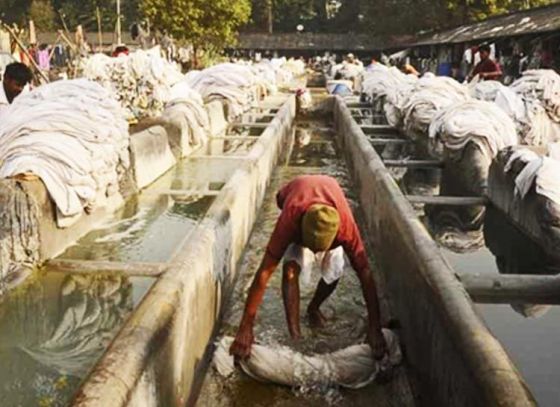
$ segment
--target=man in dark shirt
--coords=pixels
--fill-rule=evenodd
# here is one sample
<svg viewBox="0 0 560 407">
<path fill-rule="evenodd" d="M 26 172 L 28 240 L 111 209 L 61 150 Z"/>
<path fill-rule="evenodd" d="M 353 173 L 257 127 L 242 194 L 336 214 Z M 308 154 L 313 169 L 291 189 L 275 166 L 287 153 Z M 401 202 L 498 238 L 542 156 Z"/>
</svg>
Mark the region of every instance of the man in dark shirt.
<svg viewBox="0 0 560 407">
<path fill-rule="evenodd" d="M 262 261 L 249 292 L 244 313 L 235 340 L 229 352 L 240 359 L 249 358 L 253 341 L 253 324 L 268 281 L 282 258 L 284 258 L 283 277 L 283 296 L 290 334 L 295 339 L 300 338 L 299 317 L 299 291 L 298 278 L 301 271 L 306 266 L 305 253 L 310 251 L 321 257 L 322 278 L 308 308 L 308 314 L 313 324 L 322 325 L 324 318 L 319 308 L 335 289 L 343 271 L 343 252 L 347 255 L 360 280 L 369 318 L 368 341 L 372 348 L 373 357 L 380 359 L 386 354 L 386 344 L 381 330 L 378 301 L 375 283 L 370 271 L 367 255 L 356 223 L 343 191 L 335 179 L 322 175 L 307 175 L 296 178 L 281 189 L 277 195 L 277 204 L 282 211 L 272 234 Z"/>
<path fill-rule="evenodd" d="M 490 58 L 491 51 L 490 46 L 486 45 L 479 46 L 479 52 L 481 60 L 475 67 L 469 76 L 469 80 L 471 80 L 478 75 L 481 80 L 498 80 L 502 75 L 501 69 L 497 63 Z"/>
</svg>

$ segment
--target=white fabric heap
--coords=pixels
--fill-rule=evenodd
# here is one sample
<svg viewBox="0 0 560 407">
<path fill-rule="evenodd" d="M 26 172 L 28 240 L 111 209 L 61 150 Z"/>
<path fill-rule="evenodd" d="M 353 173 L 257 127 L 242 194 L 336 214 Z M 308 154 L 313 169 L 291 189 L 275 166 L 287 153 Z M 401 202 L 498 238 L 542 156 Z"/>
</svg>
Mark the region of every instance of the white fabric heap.
<svg viewBox="0 0 560 407">
<path fill-rule="evenodd" d="M 374 381 L 380 371 L 399 364 L 402 360 L 402 356 L 396 335 L 388 330 L 383 330 L 388 346 L 389 353 L 384 360 L 378 362 L 373 359 L 370 346 L 366 344 L 356 345 L 328 354 L 307 356 L 286 347 L 270 347 L 256 344 L 252 346 L 251 356 L 248 360 L 239 362 L 244 372 L 256 380 L 274 383 L 287 386 L 307 388 L 315 386 L 340 386 L 354 389 L 361 388 Z M 218 342 L 213 362 L 215 367 L 219 374 L 228 378 L 235 370 L 233 357 L 229 355 L 229 349 L 233 341 L 233 337 L 224 337 Z"/>
<path fill-rule="evenodd" d="M 66 226 L 63 217 L 75 217 L 81 215 L 84 207 L 91 207 L 102 204 L 102 200 L 118 193 L 118 170 L 129 167 L 128 146 L 129 142 L 128 125 L 124 111 L 115 100 L 114 95 L 96 83 L 84 79 L 68 81 L 59 81 L 38 88 L 17 98 L 9 108 L 0 125 L 0 177 L 4 178 L 26 173 L 33 173 L 42 179 L 59 212 L 59 226 Z"/>
<path fill-rule="evenodd" d="M 549 199 L 556 204 L 560 206 L 560 161 L 557 159 L 559 147 L 556 145 L 549 149 L 549 156 L 540 156 L 536 153 L 528 149 L 520 149 L 513 152 L 504 168 L 506 174 L 511 171 L 515 163 L 520 162 L 525 164 L 524 168 L 517 176 L 515 180 L 515 195 L 519 198 L 523 200 L 534 184 L 536 193 Z"/>
<path fill-rule="evenodd" d="M 427 135 L 428 129 L 436 114 L 440 111 L 456 103 L 470 100 L 471 98 L 468 88 L 451 78 L 445 77 L 423 77 L 416 82 L 410 96 L 405 102 L 403 106 L 405 131 L 410 138 L 415 139 Z"/>
<path fill-rule="evenodd" d="M 169 99 L 171 87 L 184 79 L 178 67 L 162 57 L 159 46 L 147 51 L 138 50 L 127 56 L 122 55 L 114 59 L 103 54 L 95 54 L 83 61 L 82 66 L 83 76 L 99 83 L 116 94 L 123 107 L 127 110 L 129 120 L 147 117 L 155 117 L 160 115 Z"/>
<path fill-rule="evenodd" d="M 539 146 L 545 146 L 549 143 L 560 140 L 560 76 L 551 70 L 530 70 L 524 72 L 522 77 L 515 81 L 509 88 L 521 98 L 525 109 L 524 115 L 520 117 L 518 126 L 521 132 L 523 144 Z M 500 102 L 496 101 L 496 103 L 503 104 Z"/>
<path fill-rule="evenodd" d="M 402 127 L 404 104 L 418 79 L 415 75 L 406 75 L 394 67 L 389 68 L 381 64 L 376 64 L 370 68 L 369 72 L 365 73 L 362 85 L 362 91 L 368 95 L 374 101 L 384 100 L 384 110 L 389 124 L 394 127 Z"/>
<path fill-rule="evenodd" d="M 515 124 L 511 118 L 494 103 L 472 99 L 468 101 L 460 102 L 442 110 L 435 116 L 429 128 L 429 138 L 435 144 L 441 143 L 449 150 L 461 150 L 470 142 L 475 143 L 490 160 L 502 149 L 509 146 L 517 145 L 518 141 Z"/>
<path fill-rule="evenodd" d="M 218 99 L 224 99 L 228 105 L 229 119 L 239 116 L 249 108 L 251 104 L 251 89 L 257 83 L 257 79 L 251 67 L 243 65 L 230 63 L 225 63 L 211 67 L 199 72 L 187 76 L 187 82 L 194 90 L 198 91 L 206 102 Z"/>
<path fill-rule="evenodd" d="M 167 104 L 162 116 L 164 118 L 179 118 L 182 122 L 181 129 L 188 129 L 189 146 L 193 148 L 201 146 L 207 141 L 210 127 L 210 120 L 201 95 L 191 87 L 184 81 L 173 86 L 170 91 L 170 100 Z"/>
<path fill-rule="evenodd" d="M 306 66 L 304 61 L 300 59 L 289 58 L 283 65 L 282 68 L 290 72 L 295 76 L 301 76 L 305 74 L 306 70 Z"/>
<path fill-rule="evenodd" d="M 481 100 L 485 101 L 494 102 L 496 99 L 498 91 L 505 87 L 498 81 L 489 80 L 487 81 L 474 81 L 469 85 L 469 89 L 472 97 Z"/>
</svg>

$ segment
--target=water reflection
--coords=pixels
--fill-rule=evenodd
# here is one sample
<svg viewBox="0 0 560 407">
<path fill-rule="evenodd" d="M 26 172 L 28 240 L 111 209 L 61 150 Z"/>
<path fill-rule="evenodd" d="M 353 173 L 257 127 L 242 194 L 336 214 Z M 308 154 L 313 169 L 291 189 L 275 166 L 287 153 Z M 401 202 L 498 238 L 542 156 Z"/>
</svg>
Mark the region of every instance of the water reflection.
<svg viewBox="0 0 560 407">
<path fill-rule="evenodd" d="M 487 246 L 495 257 L 496 264 L 501 274 L 536 274 L 545 275 L 556 274 L 560 272 L 560 260 L 547 255 L 543 249 L 513 226 L 503 214 L 494 208 L 488 207 L 484 229 L 484 235 Z M 512 303 L 512 308 L 517 312 L 526 317 L 538 317 L 544 315 L 551 307 L 547 305 Z"/>
<path fill-rule="evenodd" d="M 0 304 L 0 363 L 2 367 L 0 374 L 2 405 L 11 406 L 64 406 L 81 380 L 99 357 L 133 308 L 149 287 L 151 280 L 111 276 L 67 275 L 60 273 L 49 273 L 32 278 L 28 283 L 5 296 Z"/>
<path fill-rule="evenodd" d="M 131 199 L 119 213 L 115 220 L 89 233 L 63 254 L 61 258 L 89 260 L 122 261 L 165 261 L 169 259 L 178 244 L 198 223 L 203 217 L 216 197 L 196 195 L 174 196 L 165 195 L 146 195 Z"/>
<path fill-rule="evenodd" d="M 434 239 L 442 246 L 456 253 L 463 253 L 474 252 L 482 248 L 485 244 L 483 232 L 483 226 L 485 215 L 484 207 L 474 206 L 464 208 L 460 208 L 442 205 L 424 205 L 425 216 L 424 220 Z"/>
</svg>

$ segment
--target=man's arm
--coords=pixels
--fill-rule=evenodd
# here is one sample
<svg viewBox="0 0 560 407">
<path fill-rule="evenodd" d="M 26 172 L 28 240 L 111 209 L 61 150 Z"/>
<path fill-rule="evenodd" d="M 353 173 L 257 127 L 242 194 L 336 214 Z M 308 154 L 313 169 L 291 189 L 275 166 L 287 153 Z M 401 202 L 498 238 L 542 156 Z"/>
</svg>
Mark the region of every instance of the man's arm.
<svg viewBox="0 0 560 407">
<path fill-rule="evenodd" d="M 235 339 L 230 348 L 230 354 L 241 359 L 246 359 L 250 356 L 252 343 L 254 339 L 253 332 L 253 328 L 254 322 L 258 308 L 261 304 L 268 281 L 278 266 L 279 261 L 271 256 L 267 250 L 252 282 L 248 295 L 243 316 Z"/>
<path fill-rule="evenodd" d="M 375 281 L 368 266 L 358 266 L 355 270 L 360 281 L 363 295 L 365 300 L 368 314 L 368 341 L 372 349 L 372 352 L 375 359 L 380 359 L 387 353 L 387 346 L 382 332 L 380 314 L 379 303 L 377 293 L 377 289 Z"/>
</svg>

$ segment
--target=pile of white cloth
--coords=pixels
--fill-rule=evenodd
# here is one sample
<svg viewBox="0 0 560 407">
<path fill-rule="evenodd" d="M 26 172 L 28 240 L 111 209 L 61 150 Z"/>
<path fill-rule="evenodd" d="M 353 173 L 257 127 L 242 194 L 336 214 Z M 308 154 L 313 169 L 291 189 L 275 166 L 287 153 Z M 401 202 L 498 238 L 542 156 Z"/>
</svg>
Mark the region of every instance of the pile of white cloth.
<svg viewBox="0 0 560 407">
<path fill-rule="evenodd" d="M 239 116 L 251 106 L 251 91 L 253 86 L 257 84 L 257 79 L 253 70 L 250 66 L 231 63 L 226 63 L 213 66 L 202 71 L 198 71 L 190 72 L 186 77 L 186 81 L 194 90 L 198 91 L 206 102 L 218 99 L 227 102 L 229 119 Z"/>
<path fill-rule="evenodd" d="M 498 91 L 506 87 L 498 81 L 489 80 L 487 81 L 479 81 L 473 80 L 469 85 L 469 89 L 472 97 L 481 100 L 485 101 L 494 102 L 496 99 Z"/>
<path fill-rule="evenodd" d="M 560 121 L 558 116 L 560 99 L 558 97 L 558 92 L 560 77 L 552 71 L 544 70 L 527 71 L 522 78 L 507 87 L 495 81 L 479 82 L 471 87 L 471 92 L 474 97 L 481 100 L 493 101 L 514 120 L 521 144 L 536 146 L 545 146 L 550 143 L 560 140 Z"/>
<path fill-rule="evenodd" d="M 169 99 L 171 87 L 185 78 L 177 66 L 162 58 L 159 46 L 147 51 L 138 50 L 127 56 L 122 55 L 114 59 L 103 54 L 95 54 L 83 61 L 81 68 L 84 77 L 99 83 L 116 94 L 123 107 L 127 110 L 129 120 L 147 117 L 155 117 L 160 115 Z"/>
<path fill-rule="evenodd" d="M 514 151 L 509 158 L 504 170 L 507 173 L 513 169 L 515 163 L 520 162 L 524 164 L 523 168 L 517 176 L 515 180 L 515 196 L 522 200 L 526 196 L 533 186 L 535 186 L 535 192 L 539 195 L 546 197 L 557 205 L 560 205 L 560 144 L 553 144 L 549 146 L 548 156 L 542 156 L 526 148 L 521 148 Z"/>
<path fill-rule="evenodd" d="M 470 100 L 471 98 L 468 88 L 451 78 L 445 77 L 423 77 L 416 82 L 409 97 L 404 103 L 403 107 L 405 131 L 410 138 L 414 139 L 426 136 L 430 125 L 438 112 L 456 103 Z"/>
<path fill-rule="evenodd" d="M 475 143 L 483 153 L 490 159 L 494 158 L 501 149 L 510 146 L 517 145 L 518 141 L 515 124 L 511 118 L 494 103 L 472 99 L 454 104 L 438 112 L 431 123 L 429 129 L 429 135 L 432 145 L 443 144 L 448 150 L 462 150 L 470 142 Z"/>
<path fill-rule="evenodd" d="M 282 68 L 290 72 L 295 76 L 300 76 L 305 74 L 306 70 L 306 65 L 304 61 L 300 59 L 297 59 L 291 58 L 284 62 L 282 66 Z"/>
<path fill-rule="evenodd" d="M 394 67 L 389 68 L 381 64 L 375 64 L 369 71 L 365 73 L 362 83 L 362 92 L 369 96 L 371 100 L 375 102 L 382 101 L 386 117 L 389 124 L 394 127 L 402 127 L 404 103 L 407 99 L 418 79 L 415 75 L 406 75 L 398 69 Z"/>
<path fill-rule="evenodd" d="M 245 373 L 257 380 L 293 387 L 310 388 L 317 386 L 323 387 L 338 386 L 355 389 L 361 388 L 372 382 L 382 370 L 401 364 L 402 356 L 397 338 L 394 333 L 388 330 L 383 330 L 388 346 L 389 353 L 384 360 L 378 362 L 373 359 L 370 346 L 366 344 L 352 346 L 332 353 L 308 356 L 282 346 L 272 347 L 253 344 L 250 359 L 240 362 L 240 366 Z M 229 355 L 229 349 L 233 341 L 233 337 L 224 337 L 218 342 L 213 362 L 215 367 L 219 374 L 228 378 L 235 370 L 233 357 Z"/>
<path fill-rule="evenodd" d="M 194 148 L 202 146 L 207 141 L 210 127 L 210 120 L 203 100 L 200 94 L 189 86 L 184 80 L 175 85 L 171 88 L 169 100 L 162 115 L 163 119 L 168 119 L 173 122 L 179 120 L 181 129 L 188 131 L 187 136 L 190 148 Z"/>
<path fill-rule="evenodd" d="M 554 70 L 533 70 L 525 71 L 522 77 L 515 81 L 510 88 L 527 100 L 538 100 L 545 109 L 551 119 L 555 122 L 560 122 L 560 76 Z"/>
<path fill-rule="evenodd" d="M 0 124 L 0 177 L 5 178 L 27 173 L 35 174 L 42 179 L 59 212 L 59 226 L 66 226 L 64 218 L 81 216 L 84 207 L 92 208 L 107 198 L 119 192 L 119 172 L 129 167 L 129 139 L 126 115 L 113 94 L 94 82 L 82 79 L 67 81 L 58 81 L 38 88 L 17 98 L 7 111 Z"/>
</svg>

